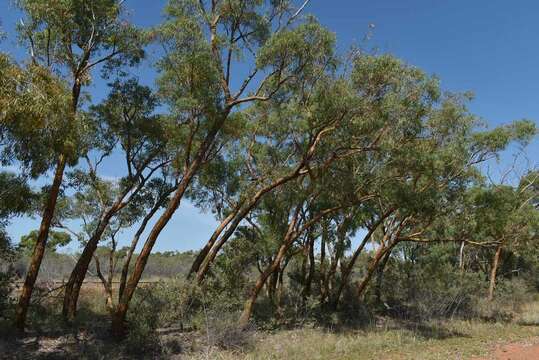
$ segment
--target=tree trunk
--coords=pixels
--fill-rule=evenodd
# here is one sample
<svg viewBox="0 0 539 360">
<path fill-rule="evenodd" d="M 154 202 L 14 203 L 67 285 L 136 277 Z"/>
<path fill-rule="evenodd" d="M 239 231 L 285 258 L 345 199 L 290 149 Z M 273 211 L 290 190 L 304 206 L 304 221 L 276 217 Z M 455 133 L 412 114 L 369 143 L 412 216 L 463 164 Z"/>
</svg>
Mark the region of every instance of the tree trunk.
<svg viewBox="0 0 539 360">
<path fill-rule="evenodd" d="M 53 217 L 63 178 L 63 176 L 67 162 L 66 155 L 60 152 L 57 162 L 53 182 L 49 191 L 49 195 L 44 210 L 40 226 L 38 237 L 36 242 L 19 301 L 16 308 L 15 321 L 15 328 L 23 332 L 32 293 L 39 271 L 44 254 Z M 72 89 L 71 108 L 74 121 L 77 111 L 81 88 L 80 79 L 75 79 Z"/>
<path fill-rule="evenodd" d="M 367 233 L 358 247 L 355 251 L 352 257 L 347 265 L 342 271 L 341 281 L 339 286 L 334 296 L 331 304 L 334 309 L 337 309 L 340 298 L 345 287 L 348 282 L 350 276 L 353 268 L 357 259 L 363 250 L 367 243 L 371 237 L 377 226 L 375 227 L 373 226 Z"/>
<path fill-rule="evenodd" d="M 122 297 L 125 287 L 129 270 L 129 266 L 133 255 L 140 238 L 145 230 L 149 222 L 153 217 L 157 211 L 161 208 L 163 201 L 168 197 L 169 193 L 167 193 L 163 198 L 159 199 L 156 203 L 144 218 L 142 222 L 134 236 L 130 246 L 129 250 L 123 263 L 119 286 L 118 299 Z"/>
<path fill-rule="evenodd" d="M 175 193 L 164 212 L 159 218 L 153 227 L 135 263 L 134 269 L 132 274 L 125 286 L 113 316 L 112 327 L 112 331 L 114 336 L 122 337 L 124 334 L 125 326 L 124 322 L 126 317 L 129 303 L 137 287 L 153 247 L 159 235 L 179 206 L 186 190 L 195 172 L 192 168 L 189 174 L 187 174 L 179 185 Z"/>
<path fill-rule="evenodd" d="M 323 302 L 325 295 L 324 293 L 325 289 L 324 284 L 324 280 L 326 277 L 326 244 L 328 232 L 327 231 L 327 224 L 322 224 L 322 236 L 320 240 L 320 268 L 318 271 L 320 274 L 319 284 L 320 290 L 320 302 Z"/>
<path fill-rule="evenodd" d="M 312 281 L 313 281 L 315 275 L 316 267 L 314 249 L 315 237 L 310 234 L 309 237 L 309 270 L 304 290 L 304 300 L 306 300 L 311 294 Z"/>
<path fill-rule="evenodd" d="M 499 265 L 499 261 L 502 249 L 502 245 L 500 244 L 497 248 L 493 259 L 491 271 L 490 276 L 490 280 L 488 292 L 488 300 L 491 301 L 494 299 L 494 293 L 496 282 L 497 270 Z"/>
<path fill-rule="evenodd" d="M 287 267 L 291 258 L 290 256 L 284 260 L 283 266 L 278 269 L 278 274 L 277 289 L 275 299 L 276 312 L 278 320 L 283 319 L 284 315 L 282 304 L 283 297 L 284 291 L 284 274 Z"/>
<path fill-rule="evenodd" d="M 220 235 L 223 231 L 239 212 L 241 206 L 238 206 L 234 211 L 229 214 L 226 218 L 222 220 L 204 247 L 200 251 L 194 261 L 187 276 L 188 278 L 194 273 L 198 272 L 202 263 L 207 256 L 211 249 L 215 244 Z"/>
<path fill-rule="evenodd" d="M 277 286 L 278 276 L 278 272 L 273 272 L 270 276 L 269 282 L 267 284 L 267 292 L 268 296 L 273 303 L 275 304 L 275 295 Z"/>
<path fill-rule="evenodd" d="M 376 253 L 374 258 L 369 265 L 366 274 L 362 280 L 357 287 L 357 297 L 360 298 L 363 294 L 365 290 L 380 262 L 385 255 L 390 253 L 393 248 L 396 244 L 396 243 L 392 244 L 387 247 L 380 247 Z"/>
<path fill-rule="evenodd" d="M 376 273 L 376 281 L 375 294 L 376 300 L 379 304 L 381 301 L 381 287 L 382 287 L 384 271 L 388 261 L 391 255 L 391 252 L 387 252 L 384 256 L 379 267 L 377 268 Z"/>
<path fill-rule="evenodd" d="M 68 322 L 73 321 L 76 315 L 78 299 L 82 285 L 96 249 L 101 238 L 108 225 L 110 219 L 115 212 L 115 208 L 111 208 L 101 218 L 94 233 L 85 246 L 82 253 L 75 266 L 66 285 L 63 303 L 62 313 L 64 320 Z"/>
<path fill-rule="evenodd" d="M 112 270 L 112 265 L 110 260 L 113 254 L 111 251 L 111 256 L 109 259 L 109 275 L 107 280 L 102 273 L 99 259 L 95 254 L 93 257 L 95 262 L 96 272 L 98 276 L 102 283 L 105 293 L 105 305 L 107 310 L 110 314 L 114 310 L 113 305 L 113 294 L 112 281 L 113 277 L 112 274 L 113 270 Z"/>
<path fill-rule="evenodd" d="M 462 240 L 459 252 L 459 268 L 462 274 L 463 273 L 464 273 L 465 268 L 464 265 L 464 254 L 465 242 L 463 241 Z"/>
<path fill-rule="evenodd" d="M 246 205 L 243 210 L 239 211 L 234 220 L 219 240 L 209 250 L 205 259 L 201 261 L 201 265 L 197 272 L 197 280 L 200 284 L 204 279 L 213 261 L 222 247 L 234 233 L 236 229 L 241 222 L 258 203 L 263 196 L 278 187 L 286 183 L 303 175 L 301 172 L 303 165 L 294 170 L 291 174 L 280 178 L 266 187 L 258 191 Z"/>
<path fill-rule="evenodd" d="M 270 275 L 272 275 L 276 270 L 280 268 L 280 265 L 286 253 L 294 241 L 300 234 L 294 231 L 299 213 L 299 206 L 290 222 L 282 243 L 273 261 L 260 275 L 253 289 L 251 290 L 251 294 L 245 303 L 243 311 L 238 321 L 239 328 L 244 328 L 248 325 L 255 303 L 260 292 Z"/>
<path fill-rule="evenodd" d="M 113 338 L 117 340 L 123 339 L 126 335 L 125 316 L 127 312 L 127 304 L 118 304 L 115 311 L 112 314 L 111 330 Z"/>
<path fill-rule="evenodd" d="M 314 258 L 314 242 L 315 240 L 310 231 L 308 232 L 305 247 L 306 247 L 305 251 L 303 264 L 304 268 L 303 270 L 304 274 L 303 279 L 303 287 L 301 295 L 302 296 L 301 305 L 302 310 L 305 310 L 308 296 L 310 296 L 311 290 L 312 279 L 314 275 L 315 269 Z M 306 267 L 308 263 L 308 268 Z"/>
<path fill-rule="evenodd" d="M 57 162 L 53 182 L 50 190 L 48 199 L 44 209 L 38 235 L 29 266 L 27 271 L 25 280 L 16 310 L 15 319 L 15 328 L 22 332 L 24 328 L 31 297 L 43 258 L 54 213 L 61 186 L 66 163 L 66 159 L 64 155 L 60 155 Z"/>
<path fill-rule="evenodd" d="M 238 324 L 240 328 L 245 328 L 248 324 L 255 304 L 258 296 L 262 288 L 266 282 L 269 277 L 276 271 L 280 264 L 291 242 L 287 241 L 282 244 L 272 264 L 269 265 L 259 277 L 249 297 L 245 302 L 243 311 L 239 319 Z"/>
<path fill-rule="evenodd" d="M 174 194 L 168 203 L 166 209 L 154 225 L 136 261 L 132 274 L 126 284 L 119 300 L 115 311 L 112 318 L 112 334 L 117 338 L 122 338 L 125 333 L 125 320 L 130 302 L 137 287 L 154 245 L 161 232 L 168 223 L 175 212 L 179 207 L 185 193 L 193 178 L 205 160 L 206 156 L 229 113 L 230 108 L 223 113 L 221 118 L 217 120 L 211 130 L 206 136 L 191 164 L 186 168 L 182 179 L 177 186 Z"/>
</svg>

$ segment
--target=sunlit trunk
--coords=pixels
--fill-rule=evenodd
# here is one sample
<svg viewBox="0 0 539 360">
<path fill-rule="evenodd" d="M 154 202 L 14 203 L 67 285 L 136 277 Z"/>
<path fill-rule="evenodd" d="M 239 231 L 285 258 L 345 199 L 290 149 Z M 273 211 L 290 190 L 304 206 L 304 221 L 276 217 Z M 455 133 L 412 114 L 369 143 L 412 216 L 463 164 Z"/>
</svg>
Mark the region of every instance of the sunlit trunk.
<svg viewBox="0 0 539 360">
<path fill-rule="evenodd" d="M 32 294 L 39 271 L 44 255 L 51 225 L 61 185 L 66 164 L 66 159 L 64 155 L 60 155 L 57 162 L 53 182 L 50 189 L 48 199 L 43 214 L 38 236 L 36 242 L 27 272 L 25 280 L 18 303 L 16 307 L 15 322 L 15 327 L 20 331 L 24 331 L 27 314 Z"/>
</svg>

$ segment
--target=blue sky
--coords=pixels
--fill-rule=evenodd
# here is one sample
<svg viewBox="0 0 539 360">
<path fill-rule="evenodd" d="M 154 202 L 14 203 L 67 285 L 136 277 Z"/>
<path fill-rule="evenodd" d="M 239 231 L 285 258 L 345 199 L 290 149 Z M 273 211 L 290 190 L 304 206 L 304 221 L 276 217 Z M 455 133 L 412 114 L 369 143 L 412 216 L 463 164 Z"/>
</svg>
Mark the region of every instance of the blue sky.
<svg viewBox="0 0 539 360">
<path fill-rule="evenodd" d="M 312 0 L 306 9 L 337 35 L 338 47 L 343 52 L 353 44 L 374 48 L 381 52 L 394 54 L 405 61 L 439 77 L 444 89 L 454 91 L 473 91 L 477 97 L 470 106 L 473 112 L 483 118 L 492 126 L 523 118 L 539 120 L 539 20 L 539 2 L 531 0 L 508 1 L 504 0 L 475 1 L 453 0 L 383 0 L 369 1 L 347 0 Z M 185 201 L 154 247 L 156 251 L 197 249 L 205 242 L 215 226 L 215 222 L 211 215 L 202 213 Z M 133 22 L 141 26 L 151 26 L 160 23 L 165 0 L 126 0 Z M 24 50 L 17 47 L 13 29 L 20 16 L 8 0 L 0 0 L 0 21 L 9 38 L 0 44 L 0 50 L 7 51 L 19 58 L 24 55 Z M 37 220 L 25 219 L 15 219 L 8 230 L 14 239 L 38 226 Z M 143 82 L 151 86 L 155 74 L 150 65 L 158 55 L 150 50 L 148 61 L 134 71 Z M 103 82 L 98 82 L 89 90 L 96 101 L 106 94 L 106 88 Z M 531 163 L 537 165 L 539 158 L 539 145 L 537 139 L 527 150 Z M 370 23 L 374 25 L 370 39 L 366 44 L 362 41 L 368 32 Z M 116 176 L 113 163 L 107 167 L 110 176 Z M 506 165 L 507 160 L 500 163 L 500 169 Z"/>
</svg>

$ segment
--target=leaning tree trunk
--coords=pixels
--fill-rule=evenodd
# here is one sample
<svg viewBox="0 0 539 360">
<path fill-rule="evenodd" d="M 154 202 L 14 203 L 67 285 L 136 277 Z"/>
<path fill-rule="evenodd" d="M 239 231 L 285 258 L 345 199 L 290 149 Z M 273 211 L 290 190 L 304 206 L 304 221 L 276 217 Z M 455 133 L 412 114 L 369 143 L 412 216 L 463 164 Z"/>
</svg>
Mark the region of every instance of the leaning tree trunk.
<svg viewBox="0 0 539 360">
<path fill-rule="evenodd" d="M 500 244 L 497 248 L 493 259 L 491 271 L 490 276 L 490 280 L 488 292 L 488 301 L 492 301 L 494 297 L 494 293 L 496 282 L 497 270 L 499 266 L 499 262 L 501 254 L 502 249 L 502 245 Z"/>
<path fill-rule="evenodd" d="M 74 320 L 76 315 L 78 299 L 82 285 L 96 249 L 101 238 L 108 225 L 110 219 L 115 212 L 115 209 L 111 208 L 102 216 L 94 233 L 85 246 L 82 253 L 75 266 L 66 285 L 63 303 L 62 314 L 65 320 L 69 322 Z"/>
<path fill-rule="evenodd" d="M 206 136 L 198 151 L 196 156 L 191 164 L 186 170 L 182 179 L 177 186 L 174 194 L 168 203 L 165 210 L 154 225 L 139 255 L 136 260 L 132 275 L 130 276 L 118 301 L 118 304 L 112 318 L 112 333 L 115 338 L 122 338 L 125 334 L 125 321 L 129 305 L 132 298 L 137 287 L 154 245 L 161 232 L 168 223 L 179 206 L 184 195 L 192 180 L 203 163 L 207 154 L 223 124 L 227 117 L 230 110 L 227 110 L 219 120 L 214 125 L 212 129 Z"/>
<path fill-rule="evenodd" d="M 20 331 L 24 331 L 24 327 L 32 293 L 39 271 L 44 254 L 53 217 L 62 182 L 67 160 L 65 153 L 60 153 L 57 162 L 53 182 L 49 191 L 49 196 L 46 204 L 44 210 L 37 240 L 34 249 L 21 294 L 16 308 L 15 321 L 15 327 Z M 71 107 L 73 119 L 76 117 L 81 89 L 80 79 L 76 79 L 72 89 Z"/>
<path fill-rule="evenodd" d="M 61 185 L 66 164 L 66 159 L 64 155 L 60 155 L 58 160 L 52 185 L 50 189 L 49 196 L 43 214 L 36 243 L 33 252 L 29 267 L 27 271 L 25 280 L 16 310 L 15 319 L 15 327 L 20 331 L 24 331 L 24 328 L 31 297 L 43 258 L 54 213 Z"/>
<path fill-rule="evenodd" d="M 200 250 L 195 259 L 188 273 L 187 277 L 189 278 L 193 273 L 197 273 L 199 271 L 200 267 L 210 251 L 215 244 L 221 234 L 228 225 L 234 218 L 238 213 L 241 207 L 239 204 L 228 216 L 223 219 L 214 232 L 204 247 Z"/>
<path fill-rule="evenodd" d="M 213 240 L 213 246 L 209 246 L 209 242 L 212 242 L 213 236 L 209 241 L 207 245 L 209 249 L 204 259 L 200 260 L 197 258 L 196 262 L 201 264 L 197 264 L 193 264 L 193 268 L 198 265 L 197 276 L 197 282 L 202 283 L 213 261 L 222 247 L 234 233 L 236 229 L 243 220 L 258 203 L 263 196 L 282 185 L 303 175 L 304 175 L 301 171 L 304 165 L 300 165 L 291 173 L 278 179 L 271 184 L 259 190 L 247 203 L 241 211 L 238 211 L 233 220 L 224 233 L 218 241 Z"/>
<path fill-rule="evenodd" d="M 364 237 L 362 241 L 358 247 L 354 252 L 349 262 L 342 271 L 341 281 L 333 297 L 331 304 L 332 307 L 336 310 L 345 287 L 348 282 L 354 266 L 358 258 L 361 253 L 374 232 L 375 228 L 376 227 L 372 227 Z"/>
<path fill-rule="evenodd" d="M 381 301 L 382 293 L 381 289 L 382 287 L 384 271 L 388 261 L 391 255 L 391 252 L 387 252 L 384 256 L 381 262 L 376 271 L 376 279 L 375 294 L 376 300 L 379 304 Z"/>
<path fill-rule="evenodd" d="M 279 269 L 282 261 L 286 253 L 294 241 L 300 234 L 294 231 L 296 225 L 299 212 L 299 207 L 289 225 L 287 231 L 284 237 L 283 242 L 278 251 L 273 261 L 260 275 L 255 285 L 251 291 L 249 298 L 245 302 L 243 311 L 238 321 L 239 328 L 245 328 L 248 324 L 255 304 L 258 296 L 268 278 Z"/>
<path fill-rule="evenodd" d="M 383 257 L 391 252 L 393 248 L 396 244 L 396 242 L 386 247 L 381 247 L 376 253 L 374 258 L 369 265 L 367 269 L 367 273 L 358 285 L 356 292 L 358 299 L 362 296 L 374 273 Z"/>
<path fill-rule="evenodd" d="M 163 205 L 168 197 L 173 191 L 171 190 L 162 195 L 155 203 L 151 210 L 146 214 L 141 223 L 133 238 L 130 246 L 126 256 L 124 260 L 120 277 L 118 296 L 118 300 L 122 297 L 126 284 L 130 264 L 135 250 L 141 237 L 145 230 L 149 222 L 157 212 Z"/>
<path fill-rule="evenodd" d="M 259 277 L 255 285 L 251 291 L 249 298 L 245 302 L 243 311 L 239 319 L 238 324 L 240 328 L 245 328 L 249 324 L 249 320 L 252 314 L 255 303 L 259 294 L 267 280 L 280 266 L 282 260 L 287 250 L 288 250 L 290 241 L 287 241 L 281 245 L 277 255 L 274 260 L 272 264 L 269 265 Z"/>
<path fill-rule="evenodd" d="M 125 320 L 130 302 L 139 282 L 153 247 L 159 235 L 179 206 L 186 190 L 195 172 L 193 167 L 178 186 L 176 192 L 170 201 L 162 215 L 159 218 L 149 234 L 144 246 L 136 260 L 132 275 L 131 275 L 124 288 L 115 311 L 112 317 L 112 332 L 114 337 L 121 338 L 125 336 Z"/>
</svg>

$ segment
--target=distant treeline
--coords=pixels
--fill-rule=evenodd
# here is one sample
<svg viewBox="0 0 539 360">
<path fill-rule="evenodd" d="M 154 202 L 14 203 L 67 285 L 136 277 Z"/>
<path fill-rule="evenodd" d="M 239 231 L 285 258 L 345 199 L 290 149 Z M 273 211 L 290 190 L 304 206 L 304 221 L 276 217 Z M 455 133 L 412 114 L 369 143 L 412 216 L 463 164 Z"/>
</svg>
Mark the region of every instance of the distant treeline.
<svg viewBox="0 0 539 360">
<path fill-rule="evenodd" d="M 186 275 L 196 254 L 192 251 L 183 252 L 171 251 L 153 253 L 150 257 L 144 274 L 143 279 L 153 279 L 168 278 L 182 275 Z M 37 282 L 58 281 L 67 280 L 71 272 L 75 262 L 79 255 L 76 253 L 71 254 L 67 253 L 50 252 L 45 255 L 40 273 Z M 23 255 L 13 265 L 16 275 L 19 280 L 24 278 L 28 262 L 28 255 Z M 89 281 L 95 280 L 99 281 L 96 271 L 95 260 L 90 267 L 87 279 Z M 99 260 L 103 271 L 108 273 L 108 260 L 104 254 L 99 254 Z M 117 268 L 114 271 L 116 277 L 120 274 L 121 269 Z M 135 259 L 138 254 L 135 254 Z"/>
</svg>

